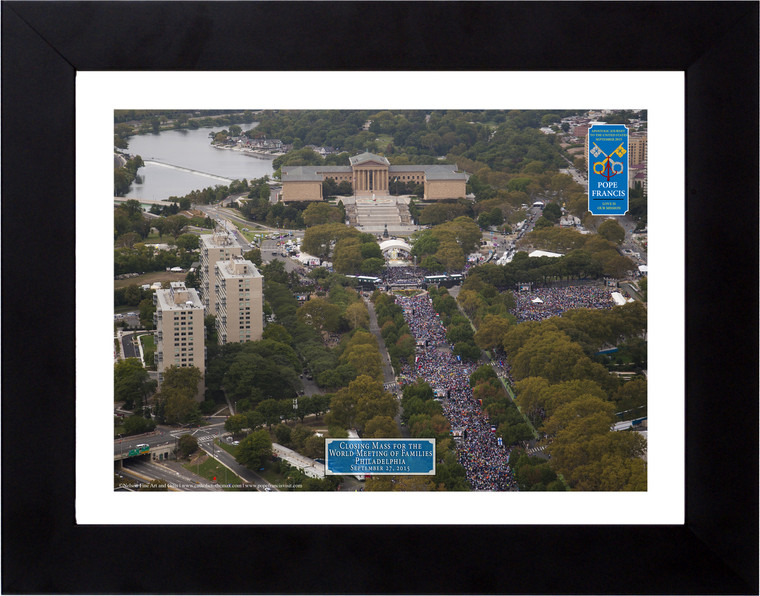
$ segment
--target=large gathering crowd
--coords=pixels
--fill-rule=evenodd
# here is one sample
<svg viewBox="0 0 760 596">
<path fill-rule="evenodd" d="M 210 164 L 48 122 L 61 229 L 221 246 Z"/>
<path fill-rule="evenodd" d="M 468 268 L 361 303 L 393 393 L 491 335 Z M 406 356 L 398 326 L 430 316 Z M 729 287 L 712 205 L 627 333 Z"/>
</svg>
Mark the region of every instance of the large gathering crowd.
<svg viewBox="0 0 760 596">
<path fill-rule="evenodd" d="M 433 307 L 428 293 L 410 297 L 397 296 L 396 301 L 404 309 L 404 316 L 419 345 L 415 363 L 403 367 L 401 376 L 408 382 L 414 382 L 420 377 L 446 396 L 442 403 L 444 414 L 451 424 L 452 431 L 461 431 L 461 438 L 457 442 L 459 461 L 465 468 L 468 480 L 473 490 L 488 491 L 518 490 L 508 464 L 509 450 L 507 446 L 499 446 L 497 437 L 479 403 L 474 398 L 468 379 L 474 368 L 459 361 L 446 343 L 445 330 Z"/>
<path fill-rule="evenodd" d="M 610 309 L 614 304 L 610 292 L 607 288 L 595 285 L 536 288 L 529 291 L 515 292 L 516 308 L 512 311 L 518 322 L 529 321 L 540 321 L 554 316 L 558 316 L 566 311 L 579 308 L 600 309 Z"/>
<path fill-rule="evenodd" d="M 492 366 L 498 377 L 506 379 L 511 387 L 515 385 L 515 381 L 512 375 L 511 366 L 507 360 L 506 355 L 501 349 L 494 349 L 494 357 Z"/>
<path fill-rule="evenodd" d="M 401 266 L 399 267 L 387 267 L 383 274 L 383 278 L 386 284 L 393 285 L 406 285 L 415 286 L 420 284 L 427 272 L 420 268 L 408 266 Z"/>
</svg>

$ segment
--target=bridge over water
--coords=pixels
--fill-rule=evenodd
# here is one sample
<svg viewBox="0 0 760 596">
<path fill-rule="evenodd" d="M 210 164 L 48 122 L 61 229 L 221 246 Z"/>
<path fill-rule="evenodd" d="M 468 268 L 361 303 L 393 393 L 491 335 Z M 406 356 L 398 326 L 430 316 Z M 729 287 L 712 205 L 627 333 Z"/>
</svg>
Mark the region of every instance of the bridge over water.
<svg viewBox="0 0 760 596">
<path fill-rule="evenodd" d="M 228 183 L 232 183 L 233 179 L 194 169 L 150 159 L 143 160 L 144 165 L 145 164 L 155 165 L 168 168 L 191 173 Z"/>
<path fill-rule="evenodd" d="M 163 200 L 148 199 L 131 197 L 114 197 L 114 203 L 122 203 L 131 200 L 136 200 L 143 205 L 149 205 L 170 206 L 175 203 L 169 201 Z"/>
</svg>

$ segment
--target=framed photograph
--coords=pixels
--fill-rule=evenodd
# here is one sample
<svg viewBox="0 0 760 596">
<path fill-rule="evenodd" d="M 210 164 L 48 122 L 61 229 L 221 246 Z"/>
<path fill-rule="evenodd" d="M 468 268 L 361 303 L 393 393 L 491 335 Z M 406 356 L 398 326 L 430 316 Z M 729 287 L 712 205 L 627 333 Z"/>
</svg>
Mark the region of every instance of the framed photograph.
<svg viewBox="0 0 760 596">
<path fill-rule="evenodd" d="M 471 592 L 538 593 L 570 592 L 747 593 L 757 591 L 757 382 L 745 368 L 756 364 L 756 342 L 746 346 L 746 330 L 756 331 L 757 163 L 757 4 L 747 3 L 656 5 L 637 4 L 599 9 L 599 5 L 435 4 L 439 16 L 430 17 L 426 5 L 332 4 L 329 20 L 321 4 L 218 4 L 4 3 L 3 8 L 3 79 L 4 301 L 7 337 L 36 336 L 34 342 L 8 342 L 4 345 L 4 588 L 8 591 L 230 591 Z M 325 492 L 134 494 L 113 492 L 113 360 L 113 233 L 112 172 L 115 110 L 646 110 L 648 137 L 648 344 L 648 431 L 646 491 L 329 493 Z M 123 573 L 124 553 L 141 552 L 192 568 L 179 579 L 162 564 Z M 597 53 L 583 53 L 575 35 L 601 9 L 605 21 L 618 23 L 617 34 L 603 28 L 595 39 Z M 409 52 L 384 51 L 382 64 L 376 63 L 381 41 L 371 37 L 368 22 L 419 23 L 427 23 L 384 35 L 384 44 L 408 45 Z M 227 556 L 260 561 L 257 577 L 223 577 L 220 566 Z M 310 26 L 343 19 L 360 25 L 343 33 L 341 51 Z M 727 442 L 741 452 L 747 470 L 728 469 L 715 447 Z M 342 587 L 320 572 L 332 558 L 351 568 Z M 717 121 L 729 112 L 747 117 L 728 139 Z M 663 45 L 620 54 L 645 32 Z M 50 290 L 37 289 L 30 272 L 45 262 Z M 717 194 L 728 197 L 738 213 L 728 217 L 713 205 Z M 431 552 L 420 576 L 420 551 L 432 536 L 440 546 Z M 538 41 L 549 36 L 564 49 L 548 55 Z M 98 553 L 88 575 L 77 569 L 90 554 Z M 272 29 L 281 32 L 274 43 L 260 41 Z M 744 175 L 715 178 L 730 166 Z M 22 572 L 33 554 L 38 573 Z M 44 334 L 32 313 L 44 313 Z M 32 180 L 45 181 L 43 190 L 30 190 Z M 511 31 L 508 52 L 500 31 Z M 30 416 L 39 420 L 29 435 Z"/>
<path fill-rule="evenodd" d="M 92 205 L 102 206 L 103 212 L 94 219 L 107 218 L 113 207 L 97 200 L 111 185 L 111 156 L 107 163 L 104 157 L 106 151 L 97 148 L 114 144 L 114 127 L 118 126 L 111 122 L 115 115 L 125 114 L 125 118 L 148 110 L 156 101 L 189 110 L 226 109 L 218 103 L 217 87 L 236 88 L 240 97 L 257 98 L 257 89 L 269 89 L 260 110 L 254 105 L 228 110 L 235 114 L 249 110 L 251 117 L 265 120 L 265 126 L 270 127 L 269 121 L 292 121 L 302 123 L 306 118 L 313 118 L 321 127 L 325 121 L 340 122 L 335 131 L 347 128 L 345 123 L 372 116 L 376 119 L 389 110 L 407 110 L 401 113 L 407 117 L 429 120 L 450 113 L 449 119 L 492 118 L 506 123 L 498 128 L 493 124 L 491 134 L 509 135 L 508 118 L 515 118 L 515 124 L 510 126 L 520 126 L 515 111 L 524 121 L 545 119 L 547 126 L 541 131 L 530 129 L 536 138 L 534 151 L 540 151 L 544 143 L 548 153 L 550 147 L 562 142 L 558 135 L 563 131 L 557 114 L 549 113 L 553 110 L 567 115 L 565 127 L 569 130 L 566 143 L 569 156 L 584 152 L 583 137 L 595 117 L 597 121 L 622 117 L 622 112 L 631 118 L 631 149 L 637 139 L 667 139 L 669 143 L 659 144 L 651 141 L 639 151 L 641 158 L 633 157 L 625 161 L 634 167 L 647 164 L 647 176 L 642 179 L 654 190 L 650 203 L 658 205 L 658 208 L 640 219 L 631 217 L 621 220 L 629 227 L 627 238 L 631 246 L 648 247 L 649 262 L 660 263 L 663 254 L 668 255 L 668 276 L 650 273 L 645 316 L 649 322 L 642 327 L 647 339 L 650 364 L 638 382 L 629 386 L 640 385 L 651 388 L 643 405 L 634 400 L 614 411 L 638 408 L 638 415 L 622 413 L 609 423 L 621 420 L 629 427 L 633 421 L 646 424 L 650 420 L 669 420 L 668 432 L 655 435 L 649 432 L 645 466 L 642 465 L 641 481 L 634 480 L 635 473 L 626 471 L 627 480 L 602 485 L 602 471 L 596 481 L 590 471 L 587 479 L 570 480 L 570 468 L 563 468 L 571 487 L 587 488 L 579 492 L 527 491 L 528 485 L 523 484 L 523 491 L 518 491 L 518 474 L 509 469 L 510 452 L 524 445 L 538 454 L 543 444 L 532 439 L 542 434 L 525 434 L 521 443 L 516 436 L 509 438 L 517 431 L 507 431 L 506 416 L 501 419 L 495 414 L 489 416 L 484 406 L 469 406 L 486 395 L 469 389 L 469 377 L 477 368 L 467 357 L 456 356 L 442 334 L 447 334 L 445 327 L 454 325 L 444 311 L 436 312 L 433 309 L 438 291 L 433 288 L 449 286 L 449 275 L 443 271 L 445 279 L 436 280 L 435 269 L 422 276 L 416 286 L 403 289 L 395 294 L 396 304 L 402 306 L 405 318 L 417 341 L 442 336 L 432 345 L 416 349 L 414 357 L 404 358 L 396 364 L 394 374 L 383 380 L 387 383 L 412 383 L 419 377 L 445 393 L 440 400 L 440 415 L 445 415 L 452 429 L 454 427 L 469 431 L 469 437 L 462 437 L 452 451 L 466 467 L 468 483 L 475 493 L 453 490 L 444 484 L 438 485 L 432 479 L 426 483 L 418 482 L 420 489 L 437 487 L 438 490 L 449 488 L 440 497 L 440 505 L 426 509 L 426 513 L 416 510 L 407 517 L 400 517 L 397 508 L 389 508 L 384 516 L 381 512 L 367 520 L 364 510 L 368 501 L 391 499 L 395 503 L 417 503 L 422 497 L 416 491 L 404 491 L 404 494 L 378 495 L 375 487 L 381 485 L 382 478 L 371 478 L 356 487 L 344 483 L 341 489 L 355 492 L 355 494 L 345 496 L 323 491 L 309 493 L 308 502 L 317 503 L 323 513 L 322 521 L 330 524 L 436 523 L 439 515 L 438 507 L 457 510 L 457 515 L 449 514 L 450 523 L 490 524 L 611 523 L 619 518 L 620 509 L 628 511 L 627 523 L 683 523 L 683 471 L 672 463 L 683 459 L 683 420 L 678 421 L 684 406 L 682 376 L 672 372 L 684 366 L 683 346 L 667 339 L 683 335 L 683 305 L 670 299 L 670 295 L 683 293 L 683 277 L 676 273 L 682 270 L 684 256 L 678 249 L 683 243 L 684 204 L 663 197 L 683 196 L 682 177 L 677 171 L 678 163 L 661 157 L 669 145 L 683 137 L 683 103 L 678 99 L 683 96 L 683 75 L 681 73 L 439 73 L 432 70 L 413 74 L 407 73 L 290 72 L 287 78 L 276 72 L 201 73 L 80 73 L 77 80 L 79 138 L 84 140 L 78 144 L 94 151 L 78 151 L 79 180 L 83 182 L 77 193 L 79 203 L 88 206 L 78 211 L 82 219 L 77 227 L 84 227 L 92 216 Z M 384 226 L 406 238 L 421 230 L 413 225 L 403 226 L 394 224 L 390 214 L 398 197 L 405 194 L 393 194 L 396 191 L 390 186 L 400 178 L 426 177 L 422 196 L 418 198 L 422 205 L 454 205 L 451 201 L 441 202 L 437 193 L 453 192 L 453 195 L 465 197 L 465 177 L 470 176 L 471 187 L 476 179 L 488 180 L 488 175 L 480 168 L 479 176 L 473 172 L 446 174 L 452 181 L 444 180 L 443 165 L 398 166 L 377 164 L 387 158 L 360 150 L 342 154 L 335 150 L 331 153 L 336 158 L 348 156 L 352 165 L 310 166 L 282 166 L 282 181 L 274 188 L 280 194 L 279 205 L 298 205 L 302 208 L 325 199 L 319 195 L 323 192 L 323 182 L 309 180 L 320 176 L 352 176 L 353 193 L 341 199 L 346 202 L 347 214 L 351 208 L 359 212 L 358 221 L 354 223 L 363 232 L 373 231 L 379 239 L 371 241 L 385 244 L 381 231 Z M 160 185 L 167 185 L 170 173 L 181 186 L 193 173 L 197 179 L 192 181 L 198 192 L 210 184 L 217 184 L 217 188 L 225 188 L 222 176 L 225 173 L 224 166 L 216 162 L 236 158 L 249 173 L 251 184 L 265 174 L 255 173 L 268 166 L 270 173 L 286 155 L 291 143 L 302 142 L 285 132 L 285 150 L 281 148 L 276 154 L 281 156 L 272 166 L 271 158 L 261 155 L 250 157 L 252 132 L 256 130 L 256 122 L 239 125 L 241 137 L 231 139 L 219 130 L 227 130 L 224 126 L 178 129 L 169 123 L 168 129 L 158 133 L 147 131 L 147 134 L 128 137 L 125 159 L 136 159 L 139 154 L 144 156 L 145 167 L 136 171 L 142 178 L 125 187 L 125 200 L 133 197 L 144 202 L 146 209 L 157 211 L 154 201 L 183 194 L 184 191 L 175 191 L 178 186 L 171 186 L 167 190 L 160 190 Z M 580 271 L 568 282 L 570 276 L 558 279 L 546 287 L 536 282 L 530 291 L 511 292 L 513 285 L 498 288 L 511 294 L 516 303 L 511 312 L 517 321 L 540 320 L 563 312 L 563 310 L 584 305 L 613 308 L 613 296 L 623 294 L 605 286 L 604 279 L 611 280 L 611 271 L 601 269 L 595 275 Z M 210 430 L 192 429 L 184 432 L 180 426 L 167 427 L 164 424 L 150 434 L 138 435 L 134 440 L 121 436 L 114 447 L 120 457 L 127 457 L 126 463 L 131 461 L 131 455 L 162 462 L 163 452 L 172 457 L 177 440 L 184 433 L 200 438 L 209 433 L 210 446 L 226 434 L 223 417 L 205 421 Z M 518 244 L 528 231 L 541 224 L 537 222 L 541 213 L 549 213 L 544 205 L 552 203 L 570 216 L 570 191 L 551 190 L 553 186 L 541 191 L 514 192 L 516 198 L 505 199 L 502 210 L 517 214 L 524 213 L 524 229 L 506 237 L 515 245 L 516 252 L 522 244 Z M 180 329 L 185 330 L 181 317 L 185 312 L 175 314 L 171 322 L 171 308 L 164 303 L 164 294 L 175 290 L 158 290 L 157 315 L 167 320 L 157 324 L 158 351 L 155 353 L 166 362 L 156 361 L 159 376 L 169 368 L 168 361 L 182 367 L 187 363 L 180 358 L 188 355 L 192 359 L 192 344 L 184 349 Z M 97 484 L 102 488 L 88 487 L 78 494 L 79 512 L 76 514 L 82 524 L 86 518 L 90 523 L 112 523 L 112 512 L 124 496 L 113 491 L 110 468 L 111 454 L 103 451 L 103 475 Z M 231 523 L 233 520 L 245 520 L 249 524 L 273 523 L 279 518 L 270 514 L 275 510 L 290 511 L 289 516 L 298 524 L 313 524 L 314 518 L 307 509 L 299 506 L 294 513 L 291 502 L 299 502 L 307 497 L 300 494 L 279 495 L 268 503 L 267 512 L 243 506 L 238 510 L 233 507 L 222 508 L 219 513 L 229 517 L 209 518 L 208 523 Z M 104 327 L 98 335 L 99 340 L 79 344 L 84 352 L 77 359 L 82 363 L 112 357 L 109 346 L 113 343 L 113 310 L 107 301 L 112 290 L 103 284 L 103 296 L 95 302 L 107 309 L 96 317 Z M 192 504 L 189 513 L 161 498 L 161 495 L 149 495 L 150 500 L 157 499 L 156 504 L 148 508 L 155 517 L 149 521 L 144 510 L 130 519 L 128 513 L 120 513 L 123 523 L 184 523 L 194 507 Z M 215 330 L 220 339 L 237 330 L 231 305 L 214 311 L 214 301 L 220 304 L 227 299 L 210 291 L 210 273 L 201 271 L 198 303 L 206 302 L 206 313 L 217 312 L 219 321 L 225 320 L 228 324 Z M 167 470 L 164 477 L 174 489 L 181 485 L 185 490 L 197 488 L 191 484 L 199 482 L 198 488 L 216 488 L 200 476 L 200 463 L 196 463 L 195 477 L 187 475 L 176 465 L 176 471 Z M 238 224 L 236 219 L 226 219 L 229 212 L 207 211 L 220 220 L 225 219 L 225 226 L 232 226 L 231 232 L 236 244 L 245 252 L 251 232 L 245 232 L 246 225 L 254 227 L 256 222 Z M 97 399 L 80 411 L 93 416 L 93 421 L 79 423 L 80 426 L 97 427 L 96 420 L 111 415 L 109 401 Z M 322 83 L 331 87 L 344 89 L 339 98 L 331 95 L 321 98 L 321 101 L 309 97 L 307 100 L 296 91 Z M 80 394 L 94 397 L 99 393 L 93 389 L 106 386 L 113 372 L 103 362 L 103 379 L 93 375 L 85 382 L 93 384 L 90 388 L 82 384 Z M 350 106 L 361 106 L 364 99 L 363 90 L 374 83 L 376 90 L 373 92 L 371 104 L 388 108 L 387 110 L 360 111 L 346 109 Z M 518 178 L 525 163 L 523 156 L 511 169 L 513 182 L 526 185 L 534 179 L 537 186 L 542 172 L 530 179 L 530 166 L 524 175 L 528 178 Z M 414 77 L 425 81 L 425 89 L 416 93 L 414 99 L 397 96 L 396 86 L 409 87 Z M 120 256 L 136 252 L 133 249 L 118 249 L 117 278 L 132 274 L 127 270 L 138 265 L 123 263 Z M 350 459 L 355 468 L 370 475 L 382 475 L 369 460 Z M 211 230 L 201 234 L 202 254 L 211 253 L 217 244 Z M 578 183 L 578 206 L 574 208 L 582 216 L 590 202 L 584 188 Z M 324 262 L 335 260 L 336 271 L 360 276 L 355 279 L 362 280 L 358 263 L 356 270 L 340 268 L 341 262 L 330 252 Z M 191 360 L 203 373 L 222 364 L 219 362 L 211 362 L 213 358 Z M 97 233 L 103 236 L 97 243 L 106 242 L 113 231 L 102 227 L 81 240 L 89 244 Z M 197 158 L 172 153 L 173 149 L 164 145 L 168 142 L 188 153 L 197 146 L 197 149 L 205 158 Z M 517 380 L 504 368 L 508 383 L 505 389 L 512 391 L 516 381 L 531 375 L 516 369 Z M 262 397 L 279 397 L 289 389 L 261 386 Z M 78 319 L 83 322 L 94 316 L 93 307 L 83 299 L 78 302 L 84 310 Z M 389 277 L 395 268 L 390 267 L 379 274 L 386 281 L 376 289 L 389 289 L 389 284 L 397 283 Z M 469 107 L 472 100 L 470 89 L 491 89 L 491 93 L 483 92 L 476 98 L 479 112 Z M 557 107 L 552 94 L 552 89 L 564 88 L 564 106 Z M 226 391 L 233 399 L 240 399 L 241 410 L 250 387 L 248 385 L 239 394 L 236 391 Z M 92 167 L 100 158 L 102 179 L 93 185 Z M 565 235 L 581 240 L 590 230 L 565 230 Z M 140 284 L 145 277 L 117 279 L 116 285 Z M 107 253 L 102 253 L 103 263 L 95 268 L 109 271 L 113 262 Z M 262 254 L 263 264 L 284 259 L 280 253 L 272 257 L 266 249 Z M 214 498 L 220 495 L 194 494 L 187 503 Z M 166 272 L 176 281 L 171 283 L 181 283 L 185 279 L 185 272 Z M 567 364 L 567 375 L 559 376 L 552 383 L 567 380 L 572 385 L 574 379 Z M 140 444 L 152 446 L 153 455 L 143 455 L 137 451 Z M 477 254 L 484 259 L 499 249 L 493 245 L 490 250 L 487 247 Z M 204 270 L 216 259 L 211 257 L 208 264 L 205 256 L 198 257 L 200 268 Z M 110 429 L 101 427 L 105 443 L 114 441 Z M 418 296 L 415 300 L 404 296 L 413 289 L 433 298 Z M 163 336 L 177 335 L 173 352 Z M 294 228 L 296 242 L 300 233 L 305 246 L 311 237 Z M 320 434 L 328 435 L 329 420 L 316 429 Z M 389 451 L 379 461 L 386 467 L 388 461 L 395 461 Z M 495 242 L 493 232 L 482 235 L 486 244 Z M 418 310 L 430 309 L 430 315 L 414 316 L 415 305 Z M 453 273 L 464 273 L 469 277 L 475 269 L 448 270 Z M 538 412 L 531 423 L 540 428 L 543 423 Z M 638 269 L 638 262 L 626 261 L 625 269 Z M 605 219 L 584 223 L 593 230 Z M 593 100 L 611 109 L 591 109 Z M 215 477 L 221 478 L 224 468 L 211 472 L 211 481 Z M 636 220 L 640 222 L 638 233 L 648 228 L 648 234 L 633 233 Z M 498 446 L 497 439 L 506 433 L 507 445 Z M 77 286 L 92 293 L 83 277 Z M 509 404 L 507 391 L 502 391 L 503 408 Z M 515 204 L 513 208 L 507 201 L 528 201 L 525 207 Z M 340 142 L 341 147 L 356 141 L 351 136 Z M 495 353 L 497 360 L 507 360 L 500 348 Z M 581 183 L 586 183 L 579 169 L 565 170 L 576 172 Z M 511 110 L 513 106 L 531 106 L 532 110 Z M 270 234 L 278 231 L 274 226 L 260 228 Z M 621 271 L 619 275 L 634 281 L 634 275 Z M 193 298 L 195 290 L 188 289 L 184 300 Z M 284 479 L 272 482 L 277 486 L 287 488 Z M 316 288 L 312 288 L 315 305 L 320 296 Z M 481 494 L 480 491 L 496 490 L 501 495 Z M 453 191 L 443 185 L 459 184 L 461 187 Z M 327 457 L 325 472 L 330 475 L 330 457 Z M 274 434 L 272 435 L 276 450 L 282 448 Z M 355 423 L 361 433 L 364 434 L 364 422 Z M 485 315 L 470 311 L 473 318 L 481 319 Z M 506 261 L 509 253 L 494 253 Z M 202 346 L 195 346 L 195 354 L 203 354 Z M 557 246 L 556 242 L 536 247 L 547 248 Z M 80 476 L 88 481 L 94 477 L 90 473 Z M 210 377 L 206 389 L 212 389 L 214 381 Z M 275 221 L 284 228 L 296 225 Z M 439 152 L 450 153 L 450 149 L 436 147 Z M 195 105 L 183 104 L 192 96 Z M 544 179 L 558 172 L 547 170 Z M 184 464 L 188 472 L 192 472 L 192 463 Z M 469 510 L 477 502 L 477 515 Z M 203 210 L 209 209 L 200 203 L 194 208 Z M 109 90 L 119 90 L 106 100 Z M 432 327 L 418 327 L 421 320 Z M 375 374 L 368 367 L 361 374 Z M 238 342 L 231 334 L 225 341 Z M 428 223 L 423 212 L 420 223 Z M 615 387 L 626 384 L 615 379 Z M 225 404 L 221 399 L 217 410 L 221 410 Z M 479 462 L 467 460 L 475 454 Z M 393 436 L 402 437 L 399 427 Z M 209 179 L 210 176 L 220 176 L 220 181 Z M 373 140 L 371 149 L 374 151 L 378 142 Z M 217 286 L 225 283 L 221 278 L 215 282 Z M 220 273 L 227 270 L 216 263 Z M 376 222 L 371 213 L 380 213 Z M 304 132 L 309 133 L 308 128 L 299 123 Z M 508 188 L 504 174 L 504 194 Z M 457 163 L 447 167 L 454 172 Z M 376 412 L 382 398 L 373 406 Z M 557 139 L 545 140 L 552 133 Z M 124 89 L 134 90 L 129 97 Z M 331 270 L 333 263 L 327 263 L 325 267 Z M 295 429 L 297 419 L 289 423 Z M 98 518 L 99 511 L 108 517 Z M 471 159 L 463 162 L 468 164 L 476 163 Z M 670 456 L 658 455 L 666 450 Z M 478 205 L 478 201 L 470 199 L 471 204 Z M 193 118 L 194 121 L 203 123 L 203 119 Z M 391 153 L 388 154 L 394 162 L 397 160 Z M 600 89 L 610 89 L 606 95 Z M 330 151 L 321 146 L 318 151 Z M 500 166 L 509 172 L 510 166 Z M 619 389 L 607 389 L 611 394 Z M 279 138 L 272 139 L 274 142 L 283 142 Z M 425 255 L 420 253 L 423 266 Z M 611 250 L 605 242 L 603 249 Z M 283 371 L 280 376 L 284 378 L 288 375 Z M 512 133 L 517 143 L 517 132 Z M 562 232 L 559 224 L 554 229 Z M 90 273 L 81 269 L 83 276 Z M 467 285 L 456 284 L 467 290 Z M 295 334 L 295 328 L 290 328 L 290 333 Z M 630 437 L 630 432 L 619 437 Z M 548 124 L 554 124 L 557 133 Z M 121 310 L 130 310 L 126 304 Z M 302 467 L 303 471 L 315 466 Z M 348 392 L 352 384 L 346 383 Z M 337 405 L 333 417 L 338 415 Z M 573 503 L 569 511 L 566 504 Z M 487 127 L 487 124 L 470 125 Z M 667 168 L 657 165 L 667 163 Z M 303 447 L 300 456 L 305 457 Z M 373 133 L 368 131 L 367 140 Z M 326 110 L 314 113 L 312 110 Z M 435 110 L 424 107 L 434 106 Z"/>
</svg>

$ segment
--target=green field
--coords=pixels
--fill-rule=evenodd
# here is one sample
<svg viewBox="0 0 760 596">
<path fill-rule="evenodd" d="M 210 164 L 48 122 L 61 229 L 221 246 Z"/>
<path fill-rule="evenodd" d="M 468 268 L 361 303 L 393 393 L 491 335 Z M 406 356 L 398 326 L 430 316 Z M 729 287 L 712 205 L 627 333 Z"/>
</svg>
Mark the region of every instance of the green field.
<svg viewBox="0 0 760 596">
<path fill-rule="evenodd" d="M 271 484 L 279 486 L 288 484 L 287 478 L 276 471 L 274 465 L 271 461 L 266 461 L 264 464 L 264 470 L 255 470 L 256 473 Z M 283 490 L 282 488 L 277 490 Z"/>
<path fill-rule="evenodd" d="M 217 483 L 222 484 L 241 485 L 244 481 L 216 460 L 209 457 L 200 464 L 188 463 L 183 464 L 183 467 L 189 471 L 203 477 L 212 482 L 215 477 Z M 238 488 L 229 487 L 222 490 L 231 490 L 229 491 L 239 490 Z"/>
<path fill-rule="evenodd" d="M 231 455 L 236 458 L 237 456 L 238 446 L 231 445 L 224 442 L 218 439 L 215 439 L 215 444 L 220 447 L 226 451 Z"/>
<path fill-rule="evenodd" d="M 144 362 L 149 369 L 154 369 L 156 365 L 150 364 L 154 362 L 153 357 L 155 353 L 156 349 L 155 339 L 153 333 L 149 333 L 144 335 L 139 336 L 139 341 L 142 343 L 143 349 Z"/>
<path fill-rule="evenodd" d="M 257 229 L 255 223 L 251 222 L 245 225 L 228 219 L 228 223 L 234 225 L 243 236 L 250 242 L 257 240 L 261 240 L 261 235 L 264 235 L 265 239 L 270 232 L 267 230 L 261 229 Z M 247 232 L 242 228 L 248 228 Z"/>
<path fill-rule="evenodd" d="M 152 285 L 153 282 L 176 281 L 185 281 L 187 273 L 175 273 L 163 271 L 151 272 L 135 277 L 124 279 L 114 280 L 114 288 L 120 288 L 127 287 L 131 285 L 136 285 L 140 286 L 146 284 Z M 137 310 L 136 307 L 129 307 L 128 310 Z"/>
<path fill-rule="evenodd" d="M 271 484 L 276 485 L 283 485 L 287 484 L 287 478 L 276 471 L 273 462 L 267 460 L 264 464 L 264 470 L 254 469 L 253 471 Z M 219 446 L 236 458 L 238 447 L 236 446 L 227 444 L 219 440 L 215 440 L 215 444 Z M 203 465 L 201 465 L 201 470 L 203 469 Z"/>
</svg>

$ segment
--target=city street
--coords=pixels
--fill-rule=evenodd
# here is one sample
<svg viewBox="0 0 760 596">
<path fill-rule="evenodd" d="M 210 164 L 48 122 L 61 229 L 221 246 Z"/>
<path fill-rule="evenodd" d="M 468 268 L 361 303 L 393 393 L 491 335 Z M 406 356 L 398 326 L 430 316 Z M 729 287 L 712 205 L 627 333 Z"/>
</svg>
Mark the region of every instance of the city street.
<svg viewBox="0 0 760 596">
<path fill-rule="evenodd" d="M 230 454 L 212 442 L 224 435 L 224 423 L 220 422 L 203 427 L 192 429 L 171 429 L 164 427 L 159 427 L 152 433 L 117 439 L 114 443 L 114 455 L 122 455 L 139 444 L 147 444 L 153 447 L 162 446 L 173 442 L 177 444 L 181 435 L 190 434 L 196 438 L 201 449 L 225 465 L 246 482 L 256 486 L 261 491 L 267 487 L 274 490 L 264 479 L 236 462 Z M 194 475 L 184 469 L 180 463 L 174 460 L 165 460 L 159 463 L 148 461 L 144 458 L 128 458 L 122 461 L 126 470 L 132 470 L 150 478 L 163 479 L 171 483 L 179 482 L 208 484 L 208 480 Z M 202 490 L 220 490 L 217 488 L 198 488 Z"/>
<path fill-rule="evenodd" d="M 223 449 L 212 442 L 201 445 L 202 450 L 210 455 L 234 472 L 238 476 L 245 482 L 255 486 L 257 490 L 264 491 L 267 489 L 278 490 L 254 472 L 243 466 L 236 461 L 233 456 Z"/>
<path fill-rule="evenodd" d="M 296 238 L 303 238 L 304 230 L 292 230 L 292 236 L 288 236 L 289 230 L 282 230 L 265 226 L 246 220 L 231 210 L 212 205 L 199 205 L 195 206 L 223 226 L 228 221 L 246 227 L 257 233 L 261 232 L 275 237 L 264 239 L 260 244 L 262 260 L 265 264 L 275 260 L 280 260 L 284 262 L 286 271 L 290 272 L 299 268 L 299 264 L 291 259 L 282 256 L 282 248 L 278 243 L 283 243 L 288 239 L 295 241 Z M 244 253 L 251 248 L 250 243 L 234 225 L 227 224 L 227 228 L 244 248 Z"/>
<path fill-rule="evenodd" d="M 144 480 L 140 477 L 166 481 L 168 485 L 182 491 L 192 490 L 205 491 L 222 491 L 221 487 L 215 486 L 205 478 L 188 471 L 182 465 L 175 461 L 168 461 L 160 463 L 138 459 L 139 460 L 127 460 L 123 463 L 122 474 L 129 476 L 132 472 L 137 479 Z"/>
</svg>

